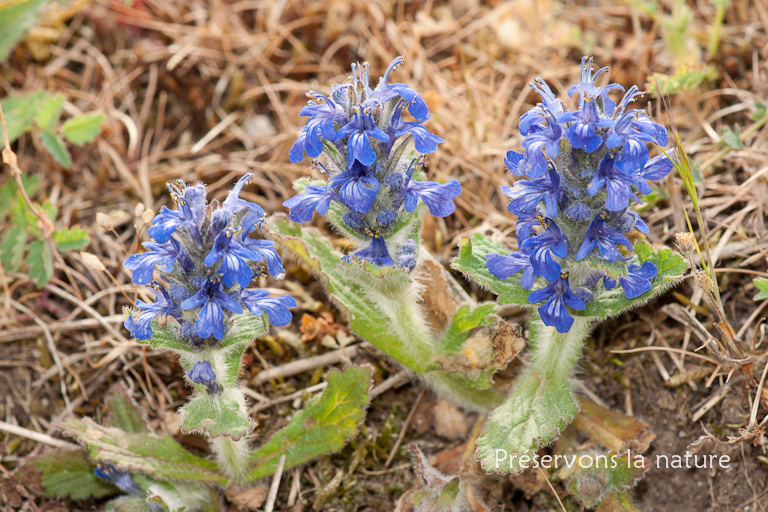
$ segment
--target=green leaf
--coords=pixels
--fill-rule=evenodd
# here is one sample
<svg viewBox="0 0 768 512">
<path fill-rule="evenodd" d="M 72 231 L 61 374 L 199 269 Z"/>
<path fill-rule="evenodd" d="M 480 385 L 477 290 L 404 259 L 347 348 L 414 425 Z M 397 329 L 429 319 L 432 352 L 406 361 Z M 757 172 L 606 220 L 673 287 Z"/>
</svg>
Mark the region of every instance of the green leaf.
<svg viewBox="0 0 768 512">
<path fill-rule="evenodd" d="M 90 243 L 88 232 L 77 225 L 68 228 L 66 227 L 56 230 L 53 235 L 53 239 L 57 246 L 58 250 L 64 252 L 83 248 Z"/>
<path fill-rule="evenodd" d="M 69 417 L 58 426 L 65 434 L 78 439 L 88 447 L 91 459 L 96 462 L 110 462 L 122 469 L 133 472 L 142 472 L 159 479 L 174 479 L 199 482 L 205 482 L 226 484 L 228 480 L 217 469 L 217 463 L 196 456 L 187 451 L 168 434 L 158 435 L 147 433 L 135 433 L 98 425 L 89 418 Z"/>
<path fill-rule="evenodd" d="M 520 473 L 532 460 L 536 450 L 557 438 L 562 430 L 569 424 L 578 410 L 578 404 L 571 394 L 571 386 L 567 375 L 559 379 L 549 379 L 536 373 L 528 372 L 519 377 L 512 392 L 503 404 L 491 413 L 485 430 L 477 442 L 476 454 L 485 472 L 508 473 Z M 528 456 L 528 464 L 523 458 Z"/>
<path fill-rule="evenodd" d="M 0 260 L 7 271 L 15 271 L 19 269 L 24 260 L 24 256 L 26 252 L 26 244 L 28 237 L 28 233 L 25 228 L 15 226 L 7 230 L 4 234 L 0 243 Z"/>
<path fill-rule="evenodd" d="M 18 187 L 15 180 L 9 178 L 0 188 L 0 220 L 2 220 L 9 211 L 11 211 L 13 205 L 19 202 L 23 202 L 23 198 L 19 192 Z M 35 175 L 31 175 L 21 174 L 21 180 L 27 193 L 30 197 L 34 195 L 39 188 L 39 178 Z"/>
<path fill-rule="evenodd" d="M 498 296 L 497 300 L 498 304 L 516 304 L 531 307 L 527 299 L 530 291 L 523 288 L 520 284 L 521 273 L 513 274 L 503 281 L 492 275 L 486 265 L 486 254 L 500 254 L 507 255 L 510 251 L 500 244 L 492 241 L 483 235 L 478 233 L 469 238 L 462 238 L 459 244 L 459 257 L 452 262 L 451 267 L 461 272 L 483 287 L 489 289 Z"/>
<path fill-rule="evenodd" d="M 362 367 L 352 366 L 343 371 L 331 370 L 327 377 L 328 384 L 321 395 L 307 402 L 305 409 L 295 414 L 288 425 L 274 434 L 268 442 L 250 455 L 251 472 L 247 479 L 251 481 L 273 474 L 282 455 L 286 455 L 285 469 L 302 464 L 319 456 L 339 450 L 344 446 L 347 440 L 357 434 L 359 424 L 365 416 L 365 409 L 370 401 L 369 392 L 372 385 L 372 367 L 368 366 Z"/>
<path fill-rule="evenodd" d="M 611 494 L 602 499 L 600 503 L 595 510 L 595 512 L 641 512 L 635 505 L 631 497 L 631 491 L 627 491 L 616 494 Z"/>
<path fill-rule="evenodd" d="M 620 456 L 615 455 L 597 458 L 595 453 L 583 452 L 572 455 L 578 459 L 582 455 L 587 455 L 592 462 L 599 461 L 599 463 L 590 467 L 579 467 L 567 481 L 567 489 L 587 508 L 592 508 L 610 495 L 623 492 L 631 488 L 639 481 L 650 466 L 650 462 L 642 457 L 633 456 L 631 461 L 627 454 Z"/>
<path fill-rule="evenodd" d="M 755 104 L 755 110 L 749 117 L 750 120 L 755 121 L 761 120 L 764 116 L 765 117 L 767 112 L 765 103 L 757 102 Z"/>
<path fill-rule="evenodd" d="M 753 298 L 754 301 L 768 299 L 768 279 L 762 278 L 754 278 L 753 283 L 759 291 Z"/>
<path fill-rule="evenodd" d="M 29 268 L 28 274 L 31 281 L 36 281 L 39 288 L 43 287 L 49 280 L 53 278 L 53 266 L 51 250 L 43 240 L 37 240 L 29 245 L 27 261 Z"/>
<path fill-rule="evenodd" d="M 12 143 L 33 126 L 37 104 L 45 97 L 45 90 L 32 93 L 17 95 L 4 99 L 1 103 L 6 124 L 9 140 Z M 0 148 L 4 148 L 4 140 L 0 136 Z"/>
<path fill-rule="evenodd" d="M 611 290 L 605 290 L 601 284 L 595 288 L 594 299 L 587 304 L 585 309 L 581 311 L 571 311 L 574 316 L 605 318 L 615 316 L 629 309 L 643 305 L 653 298 L 662 294 L 681 280 L 688 268 L 688 264 L 684 257 L 666 247 L 662 247 L 655 250 L 646 241 L 640 241 L 635 244 L 634 251 L 638 258 L 640 264 L 646 261 L 652 262 L 658 269 L 658 273 L 651 281 L 651 289 L 638 298 L 628 299 L 624 296 L 624 289 L 618 285 Z"/>
<path fill-rule="evenodd" d="M 51 131 L 44 131 L 40 133 L 41 141 L 46 149 L 60 165 L 67 168 L 71 166 L 72 164 L 71 158 L 68 151 L 63 143 L 55 133 Z"/>
<path fill-rule="evenodd" d="M 412 510 L 419 512 L 450 512 L 456 509 L 460 481 L 458 476 L 447 476 L 431 466 L 427 459 L 415 443 L 411 443 L 408 447 L 413 460 L 413 471 L 417 478 L 417 488 L 404 494 L 401 501 L 413 506 Z"/>
<path fill-rule="evenodd" d="M 740 134 L 737 127 L 732 127 L 726 126 L 723 130 L 723 135 L 721 145 L 727 144 L 734 149 L 740 149 L 744 147 L 740 139 Z"/>
<path fill-rule="evenodd" d="M 454 354 L 460 350 L 472 330 L 481 327 L 490 327 L 498 319 L 495 315 L 497 308 L 496 304 L 488 303 L 472 308 L 466 305 L 458 309 L 441 341 L 441 352 L 448 354 Z"/>
<path fill-rule="evenodd" d="M 79 146 L 91 142 L 100 134 L 103 123 L 107 120 L 103 114 L 94 112 L 73 117 L 65 122 L 62 128 L 62 133 L 67 140 Z"/>
<path fill-rule="evenodd" d="M 17 4 L 5 9 L 0 10 L 0 61 L 4 61 L 20 39 L 24 36 L 27 31 L 35 25 L 41 13 L 42 7 L 49 2 L 46 0 L 28 0 Z M 0 141 L 0 148 L 2 144 Z"/>
<path fill-rule="evenodd" d="M 66 98 L 60 94 L 52 94 L 48 93 L 37 106 L 35 117 L 35 123 L 42 131 L 52 131 L 61 114 L 62 108 Z"/>
<path fill-rule="evenodd" d="M 236 441 L 248 434 L 252 428 L 252 423 L 244 405 L 243 397 L 238 395 L 235 389 L 227 389 L 218 395 L 199 395 L 195 397 L 181 409 L 180 429 L 186 433 L 196 433 L 205 434 L 209 437 L 227 436 Z"/>
<path fill-rule="evenodd" d="M 42 471 L 41 483 L 45 490 L 47 496 L 66 497 L 76 500 L 81 500 L 87 498 L 98 498 L 118 493 L 119 489 L 110 483 L 96 476 L 94 472 L 94 466 L 88 459 L 86 452 L 81 450 L 76 451 L 63 449 L 56 449 L 44 453 L 31 459 L 36 470 Z"/>
<path fill-rule="evenodd" d="M 125 431 L 137 433 L 142 432 L 148 432 L 146 418 L 146 414 L 132 398 L 128 389 L 124 384 L 119 382 L 113 385 L 108 392 L 105 398 L 105 404 L 107 407 L 107 414 L 104 426 L 118 428 Z"/>
</svg>

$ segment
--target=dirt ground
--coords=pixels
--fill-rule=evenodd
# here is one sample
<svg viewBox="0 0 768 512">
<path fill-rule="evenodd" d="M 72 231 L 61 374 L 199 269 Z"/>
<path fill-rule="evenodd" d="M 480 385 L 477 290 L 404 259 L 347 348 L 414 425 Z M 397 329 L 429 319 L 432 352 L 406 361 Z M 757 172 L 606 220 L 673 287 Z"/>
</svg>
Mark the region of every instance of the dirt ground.
<svg viewBox="0 0 768 512">
<path fill-rule="evenodd" d="M 768 1 L 731 0 L 726 7 L 717 45 L 709 52 L 717 19 L 714 2 L 695 0 L 558 1 L 550 0 L 343 1 L 257 0 L 251 1 L 95 0 L 48 12 L 42 27 L 0 63 L 0 97 L 46 88 L 63 93 L 74 110 L 105 112 L 106 128 L 94 143 L 72 148 L 73 165 L 66 170 L 49 156 L 37 135 L 25 134 L 14 145 L 22 170 L 41 179 L 36 201 L 49 199 L 59 207 L 59 223 L 87 227 L 92 241 L 87 251 L 98 256 L 111 276 L 91 270 L 75 251 L 54 264 L 55 279 L 41 290 L 32 282 L 26 269 L 0 273 L 0 420 L 58 438 L 52 423 L 67 414 L 61 379 L 75 413 L 97 417 L 104 413 L 102 396 L 113 382 L 126 382 L 158 431 L 173 431 L 174 413 L 187 395 L 179 364 L 170 356 L 121 343 L 105 325 L 122 330 L 121 309 L 133 287 L 121 261 L 136 244 L 135 203 L 156 211 L 169 201 L 164 183 L 177 179 L 209 183 L 209 196 L 221 198 L 241 174 L 252 171 L 256 177 L 244 196 L 272 212 L 282 211 L 293 180 L 310 173 L 306 164 L 290 165 L 287 153 L 304 121 L 298 117 L 308 89 L 324 90 L 348 77 L 350 62 L 368 60 L 375 78 L 397 54 L 406 58 L 396 77 L 422 92 L 434 115 L 429 128 L 447 140 L 430 159 L 427 171 L 432 179 L 460 178 L 464 191 L 451 218 L 425 220 L 426 245 L 445 266 L 455 256 L 457 240 L 475 231 L 494 233 L 514 247 L 514 221 L 498 188 L 512 181 L 502 162 L 506 151 L 520 148 L 517 118 L 538 100 L 526 83 L 540 75 L 560 93 L 577 80 L 581 55 L 593 55 L 598 65 L 611 65 L 611 82 L 644 85 L 651 73 L 673 74 L 686 63 L 694 73 L 710 69 L 701 83 L 670 94 L 672 114 L 697 171 L 699 195 L 728 319 L 749 346 L 766 328 L 755 329 L 768 301 L 754 302 L 753 277 L 767 277 L 768 133 L 764 114 L 768 90 Z M 748 423 L 753 396 L 742 371 L 733 373 L 698 356 L 712 356 L 686 327 L 663 311 L 664 305 L 681 304 L 717 337 L 692 277 L 659 300 L 596 328 L 590 339 L 578 373 L 587 397 L 646 422 L 655 436 L 645 456 L 681 454 L 707 430 L 723 443 Z M 280 487 L 276 510 L 393 510 L 399 497 L 415 484 L 406 446 L 415 441 L 439 470 L 455 474 L 479 417 L 456 411 L 412 380 L 375 398 L 359 435 L 344 450 L 291 471 Z M 764 447 L 745 442 L 705 447 L 700 453 L 729 454 L 729 470 L 665 470 L 651 467 L 633 492 L 640 511 L 764 511 L 768 508 L 768 456 Z M 305 270 L 290 264 L 286 280 L 267 282 L 268 287 L 287 288 L 301 305 L 283 334 L 260 339 L 247 357 L 243 378 L 252 381 L 263 368 L 326 352 L 322 329 L 347 332 L 340 316 Z M 32 476 L 19 471 L 27 457 L 45 449 L 39 442 L 0 431 L 0 505 L 9 510 L 102 510 L 103 501 L 62 502 L 45 497 Z M 493 511 L 559 510 L 549 486 L 530 475 L 515 479 L 491 477 L 478 483 L 478 496 Z M 670 175 L 644 210 L 650 242 L 672 244 L 676 233 L 687 231 L 684 213 L 694 214 L 681 178 Z M 305 388 L 319 379 L 311 372 L 253 388 L 271 400 Z M 267 435 L 286 423 L 295 408 L 290 401 L 257 413 L 258 435 Z M 398 366 L 374 351 L 362 351 L 353 362 L 374 364 L 377 383 L 399 372 Z M 64 371 L 59 373 L 37 318 L 49 325 L 81 321 L 79 328 L 54 328 L 53 340 Z M 316 500 L 339 470 L 348 473 L 323 504 Z M 98 227 L 95 214 L 104 212 L 114 219 L 115 234 Z M 302 491 L 296 504 L 288 505 L 290 478 L 298 478 Z M 391 466 L 384 465 L 408 417 L 412 416 Z M 649 95 L 640 103 L 666 124 L 655 97 Z M 558 481 L 553 483 L 568 510 L 580 510 Z M 766 343 L 757 345 L 755 371 L 763 371 Z M 205 454 L 199 437 L 176 438 Z M 514 363 L 498 380 L 508 384 L 522 362 Z M 493 298 L 455 276 L 479 300 Z M 525 325 L 525 314 L 509 309 L 509 319 Z M 727 133 L 742 135 L 738 144 L 729 145 Z M 694 422 L 693 417 L 710 400 L 712 406 Z M 0 169 L 0 185 L 10 176 L 6 166 Z M 0 219 L 0 231 L 10 228 L 8 218 Z"/>
</svg>

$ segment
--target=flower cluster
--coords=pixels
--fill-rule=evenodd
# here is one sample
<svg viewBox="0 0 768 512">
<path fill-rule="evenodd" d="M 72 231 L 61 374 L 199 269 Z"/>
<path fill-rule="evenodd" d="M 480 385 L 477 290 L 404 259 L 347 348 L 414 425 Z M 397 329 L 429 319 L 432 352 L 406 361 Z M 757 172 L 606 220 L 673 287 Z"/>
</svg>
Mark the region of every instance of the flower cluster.
<svg viewBox="0 0 768 512">
<path fill-rule="evenodd" d="M 142 244 L 148 251 L 128 256 L 123 265 L 132 271 L 133 282 L 146 286 L 156 295 L 153 303 L 136 300 L 137 311 L 128 313 L 124 326 L 139 340 L 147 340 L 153 336 L 152 321 L 177 323 L 180 337 L 193 348 L 203 348 L 213 345 L 225 335 L 233 315 L 250 314 L 261 316 L 266 313 L 271 324 L 286 326 L 293 317 L 287 308 L 296 306 L 296 301 L 289 295 L 274 297 L 264 290 L 248 288 L 253 277 L 267 273 L 279 279 L 284 273 L 282 262 L 271 241 L 249 237 L 258 230 L 266 214 L 262 208 L 239 197 L 242 188 L 253 176 L 248 173 L 240 179 L 224 201 L 207 203 L 204 184 L 189 186 L 180 181 L 178 186 L 169 184 L 168 188 L 177 207 L 173 210 L 163 207 L 146 233 L 155 241 Z M 161 277 L 154 280 L 155 272 Z"/>
<path fill-rule="evenodd" d="M 409 236 L 394 236 L 402 227 L 399 221 L 417 208 L 420 198 L 432 215 L 444 217 L 454 212 L 453 199 L 461 193 L 461 186 L 455 179 L 443 184 L 431 181 L 420 181 L 417 170 L 423 162 L 422 157 L 435 151 L 443 139 L 429 132 L 423 124 L 430 118 L 426 102 L 404 83 L 389 83 L 389 75 L 404 61 L 400 56 L 391 63 L 375 89 L 370 89 L 368 64 L 352 66 L 353 75 L 348 82 L 332 87 L 329 97 L 313 90 L 308 95 L 311 99 L 299 114 L 309 119 L 289 154 L 292 164 L 301 161 L 305 154 L 318 160 L 315 165 L 330 179 L 324 184 L 308 184 L 301 193 L 283 204 L 290 208 L 290 218 L 296 222 L 308 222 L 316 211 L 323 216 L 332 208 L 337 208 L 340 227 L 363 247 L 353 255 L 382 266 L 398 265 L 413 269 L 415 249 L 406 243 Z M 406 120 L 405 110 L 415 120 Z"/>
<path fill-rule="evenodd" d="M 648 181 L 661 180 L 672 169 L 672 163 L 664 154 L 651 158 L 646 144 L 650 142 L 663 146 L 667 144 L 666 128 L 649 119 L 644 111 L 626 108 L 641 94 L 636 86 L 631 87 L 617 105 L 609 96 L 612 91 L 624 92 L 624 88 L 617 84 L 595 86 L 595 79 L 609 68 L 592 71 L 592 58 L 582 59 L 581 82 L 567 90 L 570 97 L 578 93 L 578 111 L 568 111 L 564 102 L 556 98 L 546 83 L 538 77 L 530 86 L 542 97 L 542 102 L 521 116 L 519 128 L 523 136 L 523 153 L 509 151 L 504 163 L 514 175 L 527 178 L 516 181 L 513 187 L 502 187 L 502 192 L 511 199 L 507 209 L 517 216 L 516 233 L 520 250 L 505 256 L 491 253 L 486 256 L 488 270 L 500 280 L 522 271 L 520 285 L 531 291 L 539 277 L 548 284 L 530 293 L 527 300 L 532 304 L 541 304 L 538 309 L 543 322 L 563 333 L 570 330 L 573 319 L 568 309 L 583 310 L 600 284 L 608 291 L 619 283 L 628 299 L 638 298 L 651 288 L 650 280 L 659 272 L 654 263 L 646 262 L 641 265 L 630 265 L 632 246 L 626 236 L 633 228 L 648 234 L 648 227 L 630 207 L 630 200 L 639 202 L 638 195 L 652 192 Z"/>
</svg>

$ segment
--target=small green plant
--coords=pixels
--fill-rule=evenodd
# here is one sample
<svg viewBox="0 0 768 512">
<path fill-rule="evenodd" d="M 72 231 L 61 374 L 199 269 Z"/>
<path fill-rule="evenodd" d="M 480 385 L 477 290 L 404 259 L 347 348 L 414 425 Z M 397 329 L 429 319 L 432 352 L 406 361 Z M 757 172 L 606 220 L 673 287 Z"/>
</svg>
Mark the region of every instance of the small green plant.
<svg viewBox="0 0 768 512">
<path fill-rule="evenodd" d="M 243 176 L 224 201 L 207 203 L 205 185 L 168 185 L 178 209 L 162 208 L 147 232 L 153 241 L 144 242 L 145 252 L 130 255 L 124 263 L 136 284 L 143 285 L 156 297 L 152 303 L 137 299 L 134 310 L 125 308 L 125 326 L 140 344 L 177 354 L 185 370 L 187 383 L 196 392 L 179 411 L 181 432 L 205 436 L 213 454 L 212 460 L 195 456 L 168 435 L 151 434 L 124 390 L 112 394 L 107 402 L 111 414 L 102 425 L 89 418 L 68 417 L 57 427 L 87 447 L 89 464 L 77 461 L 78 478 L 89 485 L 75 488 L 60 485 L 60 473 L 75 460 L 60 452 L 38 459 L 35 466 L 43 471 L 43 484 L 51 495 L 83 496 L 87 488 L 90 496 L 104 496 L 104 484 L 97 485 L 99 479 L 110 483 L 111 494 L 119 490 L 129 495 L 112 502 L 110 508 L 120 511 L 215 511 L 215 488 L 225 486 L 249 487 L 257 480 L 274 473 L 280 463 L 286 469 L 342 448 L 350 437 L 356 435 L 370 398 L 372 367 L 358 365 L 328 373 L 326 389 L 259 448 L 252 450 L 249 442 L 255 426 L 246 406 L 245 393 L 237 382 L 242 356 L 255 340 L 268 332 L 270 325 L 287 325 L 292 317 L 289 308 L 298 305 L 290 295 L 271 296 L 268 290 L 250 287 L 255 277 L 268 274 L 280 279 L 285 273 L 273 242 L 249 236 L 260 232 L 265 213 L 259 206 L 241 199 L 238 194 L 253 175 Z"/>
<path fill-rule="evenodd" d="M 48 235 L 46 228 L 28 205 L 15 181 L 10 180 L 0 187 L 0 222 L 4 222 L 6 217 L 10 217 L 11 226 L 0 236 L 0 262 L 6 271 L 17 271 L 26 267 L 30 279 L 40 287 L 44 286 L 53 276 L 54 251 L 65 252 L 80 249 L 90 244 L 88 233 L 78 225 L 70 227 L 57 227 Z M 37 206 L 38 210 L 44 212 L 52 227 L 57 221 L 57 207 L 46 200 L 42 205 Z M 34 195 L 39 188 L 39 182 L 36 176 L 21 176 L 27 194 Z"/>
<path fill-rule="evenodd" d="M 768 279 L 764 278 L 754 278 L 753 283 L 758 290 L 758 292 L 753 298 L 754 301 L 759 301 L 763 300 L 768 299 Z"/>
<path fill-rule="evenodd" d="M 78 115 L 61 122 L 61 115 L 65 99 L 63 95 L 42 90 L 35 92 L 12 96 L 2 101 L 9 139 L 11 143 L 24 133 L 29 132 L 38 134 L 44 147 L 59 164 L 65 167 L 71 167 L 72 161 L 69 152 L 64 143 L 65 140 L 78 146 L 92 142 L 99 133 L 106 118 L 102 113 L 89 113 Z"/>
</svg>

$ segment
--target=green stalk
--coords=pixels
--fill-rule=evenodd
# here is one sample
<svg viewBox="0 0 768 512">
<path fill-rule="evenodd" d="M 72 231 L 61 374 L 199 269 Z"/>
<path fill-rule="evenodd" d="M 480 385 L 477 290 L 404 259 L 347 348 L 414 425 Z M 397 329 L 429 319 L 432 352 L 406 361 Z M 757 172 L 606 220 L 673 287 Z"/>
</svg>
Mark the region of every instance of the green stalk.
<svg viewBox="0 0 768 512">
<path fill-rule="evenodd" d="M 249 451 L 248 442 L 245 437 L 233 442 L 231 438 L 224 436 L 219 436 L 208 440 L 218 465 L 229 478 L 241 484 L 246 483 L 246 476 L 248 472 L 248 457 Z"/>
</svg>

